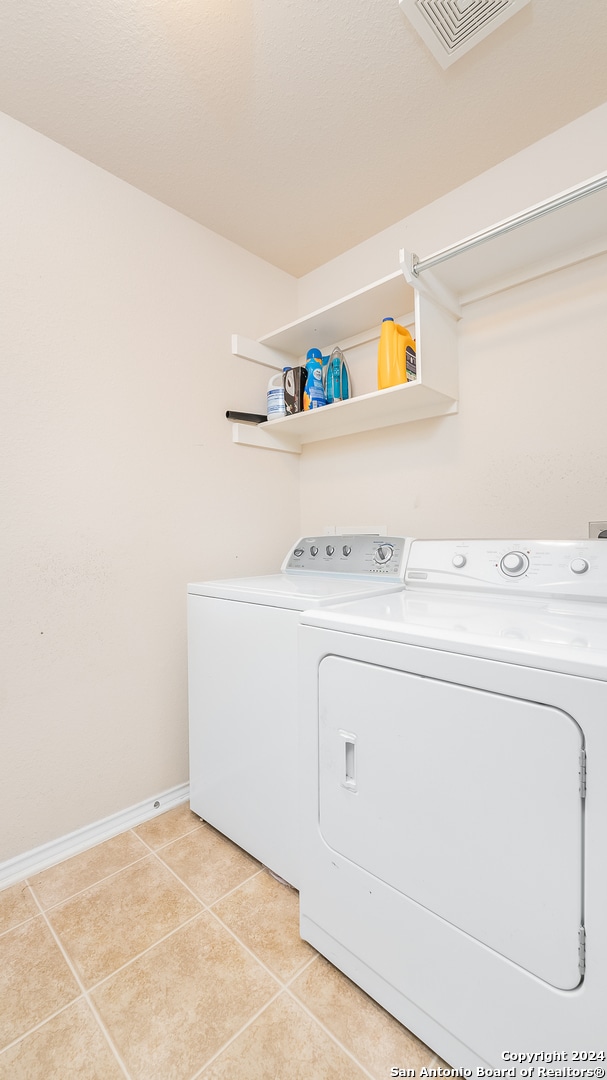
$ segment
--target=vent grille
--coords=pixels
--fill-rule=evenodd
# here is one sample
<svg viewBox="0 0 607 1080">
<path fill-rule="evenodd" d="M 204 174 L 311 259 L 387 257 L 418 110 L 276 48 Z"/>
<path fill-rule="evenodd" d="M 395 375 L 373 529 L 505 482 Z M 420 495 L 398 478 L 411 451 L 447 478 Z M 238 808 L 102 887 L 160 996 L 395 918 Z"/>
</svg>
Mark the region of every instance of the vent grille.
<svg viewBox="0 0 607 1080">
<path fill-rule="evenodd" d="M 401 11 L 412 24 L 443 68 L 448 67 L 522 8 L 531 0 L 399 0 Z"/>
</svg>

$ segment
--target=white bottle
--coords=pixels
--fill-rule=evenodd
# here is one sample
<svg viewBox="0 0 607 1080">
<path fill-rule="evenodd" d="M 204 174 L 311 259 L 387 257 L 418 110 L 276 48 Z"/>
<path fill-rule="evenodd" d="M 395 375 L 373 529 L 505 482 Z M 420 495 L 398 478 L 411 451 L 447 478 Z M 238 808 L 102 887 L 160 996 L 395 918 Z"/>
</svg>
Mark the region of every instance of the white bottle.
<svg viewBox="0 0 607 1080">
<path fill-rule="evenodd" d="M 278 373 L 269 379 L 267 393 L 267 420 L 272 420 L 286 415 L 284 392 L 283 377 L 283 373 Z"/>
</svg>

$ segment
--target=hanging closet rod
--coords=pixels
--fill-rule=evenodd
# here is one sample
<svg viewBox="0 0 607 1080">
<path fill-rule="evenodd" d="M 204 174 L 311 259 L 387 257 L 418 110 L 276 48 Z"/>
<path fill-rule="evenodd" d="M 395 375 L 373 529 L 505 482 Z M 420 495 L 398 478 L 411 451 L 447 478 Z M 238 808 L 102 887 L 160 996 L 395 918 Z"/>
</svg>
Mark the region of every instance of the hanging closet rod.
<svg viewBox="0 0 607 1080">
<path fill-rule="evenodd" d="M 534 220 L 607 187 L 607 173 L 603 173 L 592 180 L 533 207 L 498 224 L 480 232 L 459 243 L 452 245 L 433 255 L 421 260 L 414 255 L 412 257 L 411 271 L 416 277 L 425 271 L 453 257 L 464 253 L 479 245 L 509 232 Z"/>
</svg>

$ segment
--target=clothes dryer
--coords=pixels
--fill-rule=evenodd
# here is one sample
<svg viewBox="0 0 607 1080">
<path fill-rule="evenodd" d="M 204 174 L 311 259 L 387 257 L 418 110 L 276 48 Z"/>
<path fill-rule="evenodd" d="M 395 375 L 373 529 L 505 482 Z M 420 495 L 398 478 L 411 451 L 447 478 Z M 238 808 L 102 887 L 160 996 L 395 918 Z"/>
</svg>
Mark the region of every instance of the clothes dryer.
<svg viewBox="0 0 607 1080">
<path fill-rule="evenodd" d="M 402 588 L 407 544 L 402 536 L 356 535 L 311 536 L 298 540 L 286 556 L 279 574 L 205 582 L 188 585 L 189 721 L 190 747 L 190 808 L 287 882 L 299 886 L 298 758 L 297 717 L 300 684 L 297 661 L 297 625 L 301 611 L 337 602 L 387 594 Z"/>
<path fill-rule="evenodd" d="M 300 627 L 302 842 L 301 935 L 456 1068 L 514 1068 L 520 1062 L 548 1068 L 557 1059 L 573 1070 L 604 1067 L 607 977 L 607 545 L 600 541 L 413 541 L 402 593 L 305 613 Z M 600 1073 L 569 1072 L 555 1075 L 588 1076 Z"/>
</svg>

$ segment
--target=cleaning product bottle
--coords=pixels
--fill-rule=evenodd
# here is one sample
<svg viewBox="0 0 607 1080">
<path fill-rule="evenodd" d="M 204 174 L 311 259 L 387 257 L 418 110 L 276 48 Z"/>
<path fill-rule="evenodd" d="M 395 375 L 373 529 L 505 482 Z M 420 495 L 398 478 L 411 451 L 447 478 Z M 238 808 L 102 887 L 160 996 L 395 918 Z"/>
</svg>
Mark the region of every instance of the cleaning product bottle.
<svg viewBox="0 0 607 1080">
<path fill-rule="evenodd" d="M 327 402 L 340 401 L 345 400 L 350 396 L 349 387 L 349 377 L 347 365 L 345 357 L 341 349 L 337 345 L 331 352 L 327 374 Z"/>
<path fill-rule="evenodd" d="M 284 392 L 283 373 L 278 373 L 271 377 L 268 383 L 267 394 L 267 420 L 278 419 L 286 414 Z"/>
<path fill-rule="evenodd" d="M 343 401 L 347 400 L 351 397 L 350 378 L 348 366 L 344 358 L 344 360 L 341 369 L 341 400 Z"/>
<path fill-rule="evenodd" d="M 330 377 L 330 355 L 322 355 L 323 375 L 323 386 L 325 393 L 327 404 L 331 403 L 333 399 L 332 394 L 332 380 Z"/>
<path fill-rule="evenodd" d="M 383 319 L 378 349 L 378 389 L 383 389 L 407 382 L 406 359 L 406 346 L 414 347 L 414 342 L 408 330 L 396 323 L 392 317 L 387 317 Z"/>
<path fill-rule="evenodd" d="M 415 342 L 414 340 L 413 346 L 406 345 L 406 363 L 407 381 L 415 381 L 417 377 L 417 364 Z"/>
<path fill-rule="evenodd" d="M 332 359 L 329 357 L 325 366 L 325 358 L 323 358 L 323 364 L 324 386 L 327 404 L 331 404 L 335 401 L 334 390 L 334 371 Z"/>
<path fill-rule="evenodd" d="M 303 405 L 304 411 L 310 410 L 323 406 L 327 404 L 325 393 L 323 386 L 323 371 L 322 354 L 319 349 L 309 349 L 307 355 L 306 367 L 307 373 L 306 383 L 304 390 Z"/>
</svg>

